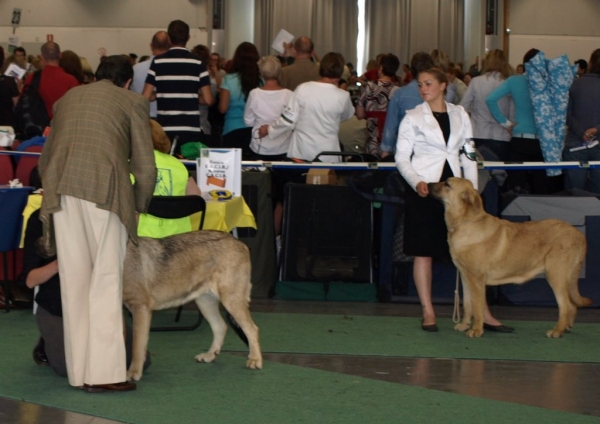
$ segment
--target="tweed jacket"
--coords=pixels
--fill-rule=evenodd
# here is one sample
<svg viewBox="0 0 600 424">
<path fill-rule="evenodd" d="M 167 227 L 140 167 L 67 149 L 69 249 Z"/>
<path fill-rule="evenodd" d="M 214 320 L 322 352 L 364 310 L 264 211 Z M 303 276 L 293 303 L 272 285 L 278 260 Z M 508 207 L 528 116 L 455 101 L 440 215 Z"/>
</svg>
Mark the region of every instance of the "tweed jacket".
<svg viewBox="0 0 600 424">
<path fill-rule="evenodd" d="M 51 214 L 61 209 L 60 195 L 68 195 L 97 204 L 98 208 L 114 212 L 126 227 L 130 237 L 137 243 L 136 219 L 135 212 L 146 212 L 155 188 L 156 172 L 149 120 L 149 101 L 137 93 L 115 86 L 109 79 L 70 89 L 56 104 L 51 133 L 47 139 L 39 163 L 39 167 L 44 189 L 44 200 L 39 218 L 49 227 Z M 45 239 L 45 247 L 51 251 L 51 240 Z M 131 184 L 130 173 L 135 176 L 135 185 Z"/>
<path fill-rule="evenodd" d="M 279 84 L 283 87 L 293 91 L 301 84 L 307 82 L 320 80 L 319 70 L 319 66 L 306 57 L 298 59 L 291 65 L 284 67 L 279 77 Z"/>
</svg>

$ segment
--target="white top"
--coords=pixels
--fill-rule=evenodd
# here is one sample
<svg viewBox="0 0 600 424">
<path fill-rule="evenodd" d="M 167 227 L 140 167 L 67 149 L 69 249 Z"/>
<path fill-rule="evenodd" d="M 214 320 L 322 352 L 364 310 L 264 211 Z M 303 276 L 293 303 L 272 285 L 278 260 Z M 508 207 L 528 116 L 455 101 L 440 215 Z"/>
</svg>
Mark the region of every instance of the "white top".
<svg viewBox="0 0 600 424">
<path fill-rule="evenodd" d="M 311 161 L 320 153 L 324 151 L 341 151 L 338 136 L 340 122 L 350 119 L 354 115 L 355 111 L 351 101 L 349 93 L 330 83 L 314 82 L 307 82 L 298 86 L 279 119 L 273 124 L 269 126 L 269 133 L 272 137 L 276 137 L 283 133 L 293 131 L 288 152 L 288 157 Z M 324 162 L 340 162 L 340 156 L 324 156 L 318 159 Z"/>
<path fill-rule="evenodd" d="M 395 157 L 396 164 L 401 174 L 410 186 L 416 191 L 416 187 L 419 182 L 431 183 L 439 181 L 446 161 L 448 162 L 455 177 L 461 177 L 461 163 L 463 170 L 463 176 L 471 181 L 477 190 L 478 184 L 478 178 L 477 163 L 468 159 L 465 155 L 460 153 L 465 140 L 472 137 L 471 123 L 467 114 L 463 108 L 446 102 L 446 106 L 450 123 L 450 135 L 447 145 L 444 139 L 442 131 L 427 102 L 425 102 L 408 111 L 400 124 Z"/>
<path fill-rule="evenodd" d="M 247 99 L 244 114 L 244 121 L 246 125 L 252 127 L 252 139 L 250 145 L 251 150 L 256 153 L 262 155 L 277 155 L 287 153 L 289 146 L 289 141 L 291 133 L 287 132 L 274 136 L 270 134 L 262 139 L 258 138 L 258 130 L 262 125 L 274 123 L 281 115 L 283 110 L 293 95 L 292 91 L 288 89 L 274 90 L 266 90 L 259 88 L 251 90 Z"/>
<path fill-rule="evenodd" d="M 488 139 L 502 141 L 510 141 L 511 137 L 510 133 L 500 125 L 492 115 L 486 103 L 486 99 L 490 93 L 504 81 L 499 72 L 492 72 L 476 77 L 472 79 L 460 103 L 470 114 L 473 130 L 473 137 L 477 139 Z M 509 117 L 513 120 L 514 110 L 514 105 L 510 96 L 505 96 L 499 100 L 498 105 L 504 116 Z"/>
</svg>

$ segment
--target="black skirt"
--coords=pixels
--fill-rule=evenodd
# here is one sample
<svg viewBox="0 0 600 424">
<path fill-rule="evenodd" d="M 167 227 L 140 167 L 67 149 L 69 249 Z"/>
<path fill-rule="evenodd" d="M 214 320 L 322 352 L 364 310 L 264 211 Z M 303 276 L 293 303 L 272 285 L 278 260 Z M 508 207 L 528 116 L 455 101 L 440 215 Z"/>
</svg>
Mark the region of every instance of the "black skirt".
<svg viewBox="0 0 600 424">
<path fill-rule="evenodd" d="M 416 191 L 408 187 L 405 194 L 404 233 L 404 254 L 411 256 L 442 258 L 450 258 L 449 248 L 447 240 L 447 229 L 444 217 L 444 207 L 442 203 L 430 196 L 424 198 L 419 196 Z M 440 181 L 443 181 L 454 176 L 448 162 L 446 162 L 444 168 Z"/>
</svg>

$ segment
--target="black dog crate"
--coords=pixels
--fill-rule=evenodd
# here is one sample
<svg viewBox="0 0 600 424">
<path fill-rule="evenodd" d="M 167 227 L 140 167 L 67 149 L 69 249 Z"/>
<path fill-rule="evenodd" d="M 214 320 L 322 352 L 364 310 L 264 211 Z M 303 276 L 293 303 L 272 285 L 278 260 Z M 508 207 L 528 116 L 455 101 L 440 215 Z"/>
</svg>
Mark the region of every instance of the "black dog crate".
<svg viewBox="0 0 600 424">
<path fill-rule="evenodd" d="M 372 283 L 372 239 L 373 215 L 371 203 L 346 186 L 287 184 L 285 192 L 285 197 L 282 250 L 281 255 L 281 281 L 301 281 L 324 282 L 339 281 L 361 283 Z"/>
</svg>

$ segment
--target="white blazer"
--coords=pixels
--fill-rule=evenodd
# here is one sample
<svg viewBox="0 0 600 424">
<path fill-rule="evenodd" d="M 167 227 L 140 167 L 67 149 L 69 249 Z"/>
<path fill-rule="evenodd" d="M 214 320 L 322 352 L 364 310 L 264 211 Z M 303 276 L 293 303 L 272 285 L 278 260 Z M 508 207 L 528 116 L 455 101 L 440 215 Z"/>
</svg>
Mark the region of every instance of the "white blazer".
<svg viewBox="0 0 600 424">
<path fill-rule="evenodd" d="M 446 106 L 450 123 L 450 135 L 447 145 L 444 139 L 443 133 L 428 104 L 424 102 L 415 108 L 407 112 L 399 127 L 395 158 L 396 164 L 401 174 L 411 187 L 416 190 L 417 184 L 422 181 L 427 183 L 438 182 L 442 174 L 445 162 L 448 161 L 454 175 L 458 177 L 462 176 L 470 180 L 476 189 L 478 185 L 478 177 L 477 163 L 468 159 L 461 151 L 466 139 L 472 138 L 472 129 L 469 117 L 463 108 L 446 102 Z M 461 163 L 464 173 L 461 175 Z"/>
</svg>

